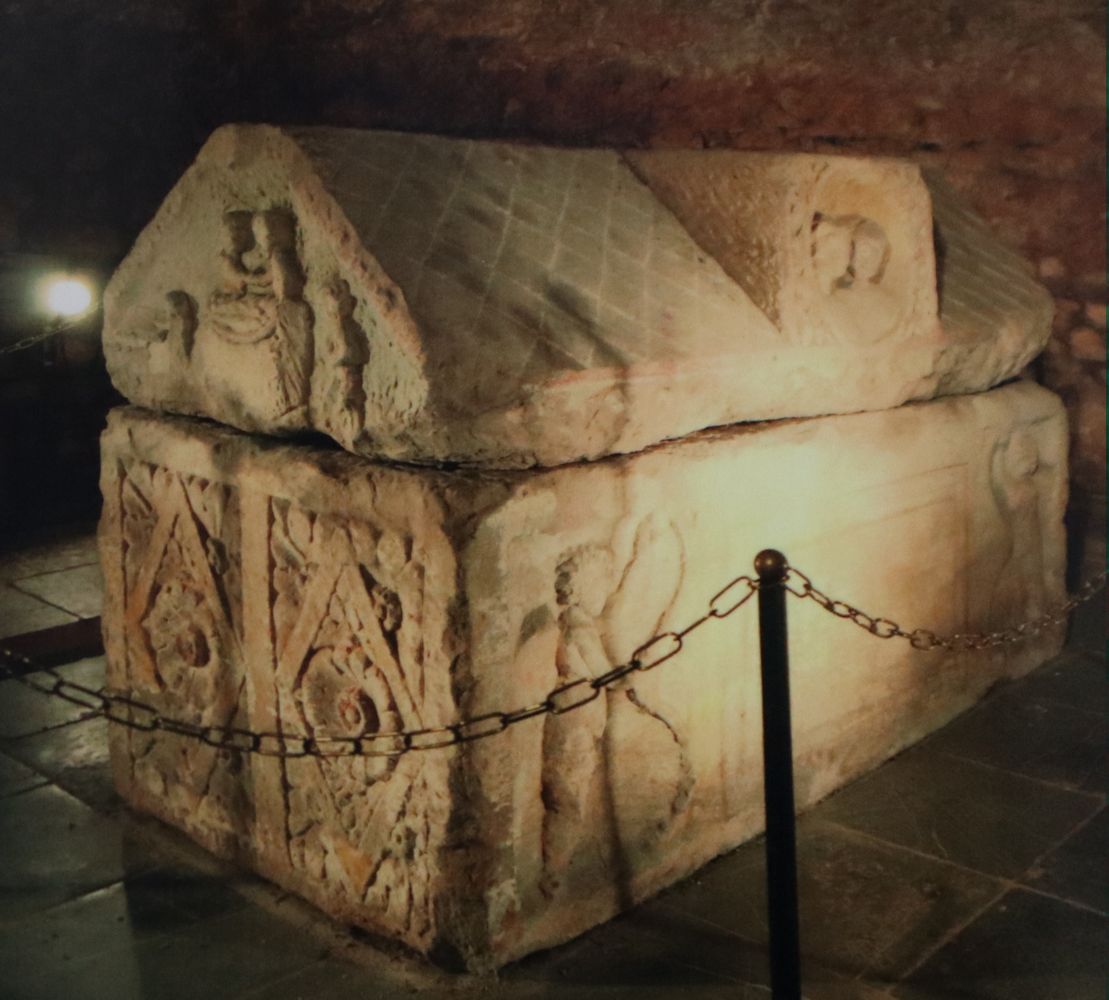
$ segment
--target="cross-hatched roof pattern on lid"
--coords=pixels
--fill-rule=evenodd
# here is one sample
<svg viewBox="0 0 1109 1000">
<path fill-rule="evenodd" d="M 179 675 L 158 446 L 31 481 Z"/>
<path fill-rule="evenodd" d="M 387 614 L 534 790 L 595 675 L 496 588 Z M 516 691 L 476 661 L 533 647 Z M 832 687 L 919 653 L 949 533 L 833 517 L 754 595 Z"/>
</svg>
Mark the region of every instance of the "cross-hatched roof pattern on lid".
<svg viewBox="0 0 1109 1000">
<path fill-rule="evenodd" d="M 449 341 L 469 349 L 485 338 L 519 360 L 523 370 L 499 372 L 501 377 L 525 377 L 538 349 L 544 358 L 536 370 L 622 367 L 665 355 L 671 359 L 702 356 L 741 330 L 773 333 L 766 319 L 630 170 L 618 153 L 607 150 L 570 150 L 398 134 L 312 130 L 296 137 L 308 152 L 329 164 L 328 186 L 388 275 L 398 284 L 429 345 L 445 353 L 442 361 L 460 362 Z"/>
</svg>

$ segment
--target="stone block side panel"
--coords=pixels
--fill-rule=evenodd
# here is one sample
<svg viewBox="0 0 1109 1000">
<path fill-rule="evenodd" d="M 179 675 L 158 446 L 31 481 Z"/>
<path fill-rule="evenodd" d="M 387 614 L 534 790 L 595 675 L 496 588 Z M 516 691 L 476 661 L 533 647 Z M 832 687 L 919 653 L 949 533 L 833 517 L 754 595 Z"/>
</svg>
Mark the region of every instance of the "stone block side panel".
<svg viewBox="0 0 1109 1000">
<path fill-rule="evenodd" d="M 499 708 L 510 689 L 519 705 L 538 701 L 556 684 L 597 676 L 630 657 L 638 644 L 660 631 L 681 628 L 703 615 L 712 596 L 769 544 L 780 548 L 829 592 L 906 625 L 948 633 L 992 630 L 1027 620 L 1062 598 L 1066 435 L 1064 414 L 1056 397 L 1026 382 L 990 392 L 875 413 L 711 433 L 629 459 L 542 473 L 482 523 L 464 554 L 475 674 L 466 714 Z M 723 622 L 710 622 L 689 637 L 681 654 L 564 716 L 545 716 L 466 750 L 474 823 L 482 842 L 459 863 L 481 874 L 493 953 L 498 963 L 569 938 L 689 873 L 712 856 L 759 832 L 763 821 L 757 619 L 753 605 Z M 1059 629 L 1019 647 L 956 655 L 914 652 L 902 641 L 878 639 L 806 602 L 789 600 L 798 802 L 810 805 L 968 709 L 996 681 L 1031 669 L 1062 644 Z"/>
<path fill-rule="evenodd" d="M 239 491 L 222 483 L 181 474 L 149 461 L 115 462 L 104 478 L 107 501 L 102 523 L 102 547 L 110 596 L 105 608 L 109 686 L 157 707 L 167 715 L 200 726 L 244 725 L 247 720 L 244 696 L 243 615 Z M 235 854 L 246 845 L 253 822 L 253 806 L 243 786 L 243 764 L 200 742 L 111 727 L 117 783 L 130 800 L 158 804 L 150 811 L 180 818 L 222 854 Z"/>
<path fill-rule="evenodd" d="M 417 624 L 422 618 L 419 596 L 422 584 L 418 567 L 405 559 L 403 539 L 361 523 L 332 523 L 285 500 L 272 500 L 270 544 L 275 658 L 273 689 L 279 724 L 284 731 L 316 736 L 348 736 L 422 728 L 419 691 L 423 664 L 403 663 L 399 636 L 406 614 Z M 288 759 L 281 768 L 285 794 L 280 815 L 292 869 L 299 884 L 319 886 L 402 938 L 426 945 L 432 933 L 432 820 L 437 798 L 419 758 Z M 376 564 L 379 546 L 397 557 L 404 580 L 398 580 Z"/>
<path fill-rule="evenodd" d="M 104 512 L 100 535 L 109 593 L 105 609 L 110 684 L 172 717 L 198 724 L 319 737 L 408 730 L 453 721 L 450 717 L 448 603 L 453 599 L 451 561 L 419 534 L 389 503 L 359 506 L 356 516 L 336 508 L 335 485 L 282 462 L 250 468 L 251 439 L 210 430 L 206 435 L 190 422 L 158 420 L 133 411 L 115 411 L 104 439 Z M 135 806 L 182 828 L 215 853 L 247 863 L 338 916 L 426 951 L 433 947 L 438 933 L 439 854 L 445 836 L 450 758 L 445 755 L 279 759 L 241 754 L 164 733 L 139 733 L 111 728 L 113 765 L 120 792 Z"/>
</svg>

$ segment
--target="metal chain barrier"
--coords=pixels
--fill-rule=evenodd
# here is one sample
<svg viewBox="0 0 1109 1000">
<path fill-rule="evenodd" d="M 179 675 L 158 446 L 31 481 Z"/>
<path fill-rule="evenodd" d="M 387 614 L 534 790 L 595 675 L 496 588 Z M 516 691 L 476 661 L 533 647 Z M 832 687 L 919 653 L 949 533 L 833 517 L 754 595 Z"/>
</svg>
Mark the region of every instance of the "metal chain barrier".
<svg viewBox="0 0 1109 1000">
<path fill-rule="evenodd" d="M 230 726 L 206 726 L 164 716 L 157 709 L 141 701 L 104 689 L 96 690 L 61 677 L 53 670 L 40 668 L 32 659 L 0 645 L 0 662 L 21 664 L 29 673 L 18 672 L 0 664 L 0 679 L 13 679 L 45 695 L 57 697 L 90 710 L 90 714 L 140 732 L 163 732 L 192 738 L 213 747 L 272 757 L 395 757 L 413 751 L 437 749 L 488 738 L 526 720 L 541 715 L 561 715 L 595 701 L 603 691 L 632 673 L 649 671 L 681 653 L 686 637 L 710 621 L 725 619 L 747 603 L 759 587 L 758 581 L 746 575 L 737 577 L 714 595 L 703 615 L 679 631 L 661 632 L 639 646 L 628 661 L 593 678 L 580 678 L 556 686 L 540 701 L 513 710 L 489 712 L 452 725 L 396 732 L 382 732 L 358 736 L 309 736 L 270 732 L 257 732 Z"/>
<path fill-rule="evenodd" d="M 117 692 L 90 688 L 41 667 L 28 657 L 0 645 L 0 679 L 13 679 L 43 694 L 71 702 L 112 723 L 143 732 L 162 732 L 194 739 L 213 747 L 271 757 L 395 757 L 409 752 L 454 746 L 494 736 L 521 722 L 542 715 L 560 716 L 595 701 L 602 692 L 633 673 L 650 671 L 681 653 L 686 638 L 709 621 L 726 619 L 748 602 L 760 588 L 759 580 L 745 575 L 734 578 L 711 599 L 704 614 L 681 630 L 661 632 L 636 648 L 630 660 L 595 677 L 575 679 L 552 688 L 542 700 L 513 710 L 490 712 L 450 725 L 404 731 L 375 733 L 357 736 L 309 736 L 272 732 L 257 732 L 231 726 L 206 726 L 164 716 L 155 707 Z M 828 597 L 804 572 L 787 566 L 784 589 L 799 599 L 809 599 L 838 618 L 849 620 L 875 637 L 905 639 L 916 650 L 981 650 L 1023 641 L 1066 622 L 1069 614 L 1099 591 L 1106 581 L 1106 571 L 1081 585 L 1068 600 L 1032 621 L 991 633 L 940 635 L 926 628 L 907 630 L 888 618 L 872 616 L 844 601 Z M 25 669 L 11 670 L 12 663 Z"/>
<path fill-rule="evenodd" d="M 1015 626 L 988 633 L 958 633 L 946 636 L 921 628 L 907 630 L 888 618 L 872 616 L 844 601 L 832 598 L 816 587 L 806 574 L 789 566 L 785 582 L 786 590 L 798 598 L 809 599 L 835 616 L 848 620 L 872 635 L 882 639 L 901 638 L 918 650 L 975 651 L 1013 644 L 1041 634 L 1047 629 L 1064 625 L 1073 611 L 1095 595 L 1106 582 L 1107 572 L 1103 572 L 1080 585 L 1068 600 L 1038 617 Z M 790 586 L 791 580 L 799 580 L 799 587 Z"/>
<path fill-rule="evenodd" d="M 63 332 L 68 328 L 64 325 L 55 325 L 44 331 L 24 337 L 10 344 L 0 346 L 0 357 L 23 350 L 50 339 Z"/>
</svg>

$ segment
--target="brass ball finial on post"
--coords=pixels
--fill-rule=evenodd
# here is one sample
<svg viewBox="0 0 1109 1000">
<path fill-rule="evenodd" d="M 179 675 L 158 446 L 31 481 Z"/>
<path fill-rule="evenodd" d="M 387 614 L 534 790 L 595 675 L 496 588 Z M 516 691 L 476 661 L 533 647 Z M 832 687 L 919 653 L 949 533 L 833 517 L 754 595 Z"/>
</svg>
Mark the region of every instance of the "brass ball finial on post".
<svg viewBox="0 0 1109 1000">
<path fill-rule="evenodd" d="M 768 548 L 759 552 L 754 561 L 754 568 L 760 580 L 760 584 L 765 585 L 783 582 L 788 572 L 788 563 L 784 554 L 777 550 Z"/>
</svg>

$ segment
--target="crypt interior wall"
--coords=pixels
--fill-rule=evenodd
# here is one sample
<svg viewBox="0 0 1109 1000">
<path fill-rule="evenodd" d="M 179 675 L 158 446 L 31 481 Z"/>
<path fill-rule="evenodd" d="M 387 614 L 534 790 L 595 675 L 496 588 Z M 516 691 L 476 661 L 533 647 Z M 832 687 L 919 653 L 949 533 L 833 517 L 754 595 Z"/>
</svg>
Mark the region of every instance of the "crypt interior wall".
<svg viewBox="0 0 1109 1000">
<path fill-rule="evenodd" d="M 1041 10 L 1007 0 L 989 0 L 964 10 L 936 0 L 911 7 L 811 0 L 791 5 L 576 0 L 553 8 L 538 0 L 476 1 L 444 7 L 419 0 L 316 0 L 140 3 L 79 1 L 9 5 L 0 19 L 6 51 L 0 66 L 0 125 L 15 151 L 0 168 L 0 251 L 7 271 L 33 254 L 111 271 L 213 127 L 230 120 L 346 125 L 541 139 L 548 142 L 686 148 L 721 147 L 905 155 L 942 170 L 994 228 L 1033 261 L 1056 300 L 1055 337 L 1034 372 L 1065 399 L 1071 420 L 1073 518 L 1105 506 L 1105 268 L 1104 17 L 1097 4 L 1073 3 Z M 75 450 L 46 437 L 37 448 L 35 420 L 0 453 L 9 490 L 19 472 Z M 77 365 L 75 394 L 93 401 L 71 417 L 95 435 L 104 410 L 98 364 L 92 360 Z M 24 406 L 29 374 L 0 368 L 0 404 L 13 414 Z M 36 407 L 62 395 L 55 388 L 38 392 Z M 4 316 L 12 315 L 10 281 L 4 284 Z M 29 517 L 44 509 L 32 499 L 20 498 Z M 56 488 L 43 480 L 30 494 Z"/>
</svg>

